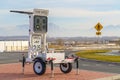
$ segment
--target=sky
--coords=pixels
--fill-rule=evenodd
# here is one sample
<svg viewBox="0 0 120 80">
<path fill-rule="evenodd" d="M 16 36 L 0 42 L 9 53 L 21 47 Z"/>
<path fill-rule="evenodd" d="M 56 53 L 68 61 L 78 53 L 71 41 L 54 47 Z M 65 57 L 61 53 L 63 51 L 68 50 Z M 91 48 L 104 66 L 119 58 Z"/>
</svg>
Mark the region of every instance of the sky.
<svg viewBox="0 0 120 80">
<path fill-rule="evenodd" d="M 75 37 L 79 36 L 86 37 L 92 37 L 96 36 L 96 31 L 94 27 L 99 22 L 103 25 L 103 29 L 101 30 L 102 34 L 101 36 L 120 36 L 120 0 L 13 0 L 1 0 L 0 5 L 0 36 L 21 36 L 28 35 L 28 28 L 29 22 L 28 15 L 11 13 L 8 11 L 13 10 L 18 10 L 29 11 L 33 11 L 34 8 L 42 9 L 46 9 L 49 10 L 48 23 L 49 24 L 54 24 L 55 30 L 48 30 L 48 36 L 53 37 Z M 51 29 L 52 25 L 48 25 L 49 29 Z"/>
</svg>

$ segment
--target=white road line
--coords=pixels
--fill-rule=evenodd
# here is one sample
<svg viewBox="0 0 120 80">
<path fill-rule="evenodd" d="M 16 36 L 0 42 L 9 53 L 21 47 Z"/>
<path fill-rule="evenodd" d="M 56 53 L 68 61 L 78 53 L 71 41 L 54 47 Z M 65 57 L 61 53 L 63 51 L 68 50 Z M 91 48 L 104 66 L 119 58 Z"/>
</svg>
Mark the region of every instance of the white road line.
<svg viewBox="0 0 120 80">
<path fill-rule="evenodd" d="M 88 64 L 82 64 L 82 66 L 91 66 Z"/>
<path fill-rule="evenodd" d="M 108 64 L 108 66 L 116 66 L 113 64 Z"/>
<path fill-rule="evenodd" d="M 97 66 L 101 66 L 101 64 L 94 64 Z"/>
</svg>

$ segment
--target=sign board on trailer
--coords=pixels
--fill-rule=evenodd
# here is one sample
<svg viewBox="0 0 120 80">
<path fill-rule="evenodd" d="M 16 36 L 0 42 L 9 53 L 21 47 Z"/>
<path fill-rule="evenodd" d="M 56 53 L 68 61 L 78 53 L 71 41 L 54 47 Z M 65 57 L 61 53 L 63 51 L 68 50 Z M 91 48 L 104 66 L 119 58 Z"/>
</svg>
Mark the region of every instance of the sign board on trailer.
<svg viewBox="0 0 120 80">
<path fill-rule="evenodd" d="M 32 48 L 37 51 L 41 49 L 41 36 L 37 35 L 33 35 L 35 36 L 32 36 Z"/>
<path fill-rule="evenodd" d="M 48 20 L 47 22 L 47 16 L 44 16 L 34 15 L 33 26 L 33 31 L 36 33 L 46 33 L 47 31 L 47 24 Z"/>
<path fill-rule="evenodd" d="M 34 9 L 33 12 L 34 15 L 47 16 L 48 16 L 49 11 L 48 10 L 40 9 Z"/>
</svg>

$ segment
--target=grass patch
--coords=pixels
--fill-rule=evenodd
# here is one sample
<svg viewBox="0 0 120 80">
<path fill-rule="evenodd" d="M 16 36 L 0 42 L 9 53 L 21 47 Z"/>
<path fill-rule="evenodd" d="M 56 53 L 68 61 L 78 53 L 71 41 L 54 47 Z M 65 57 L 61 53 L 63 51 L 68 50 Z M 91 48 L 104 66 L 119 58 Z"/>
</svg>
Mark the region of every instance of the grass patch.
<svg viewBox="0 0 120 80">
<path fill-rule="evenodd" d="M 52 48 L 56 50 L 62 50 L 66 48 L 64 46 L 56 45 L 49 45 L 48 48 Z"/>
<path fill-rule="evenodd" d="M 120 56 L 108 55 L 100 55 L 96 53 L 104 53 L 112 51 L 110 50 L 84 50 L 86 51 L 81 51 L 76 53 L 76 55 L 84 58 L 93 59 L 102 61 L 113 62 L 120 62 Z"/>
</svg>

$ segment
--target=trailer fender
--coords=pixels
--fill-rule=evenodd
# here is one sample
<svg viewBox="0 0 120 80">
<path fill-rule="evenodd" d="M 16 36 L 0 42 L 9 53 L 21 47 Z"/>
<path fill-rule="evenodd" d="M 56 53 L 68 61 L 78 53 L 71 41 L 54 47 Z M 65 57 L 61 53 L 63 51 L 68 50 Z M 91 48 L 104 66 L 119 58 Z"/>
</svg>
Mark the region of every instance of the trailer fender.
<svg viewBox="0 0 120 80">
<path fill-rule="evenodd" d="M 45 62 L 41 57 L 37 57 L 32 61 L 41 60 L 44 62 Z"/>
</svg>

